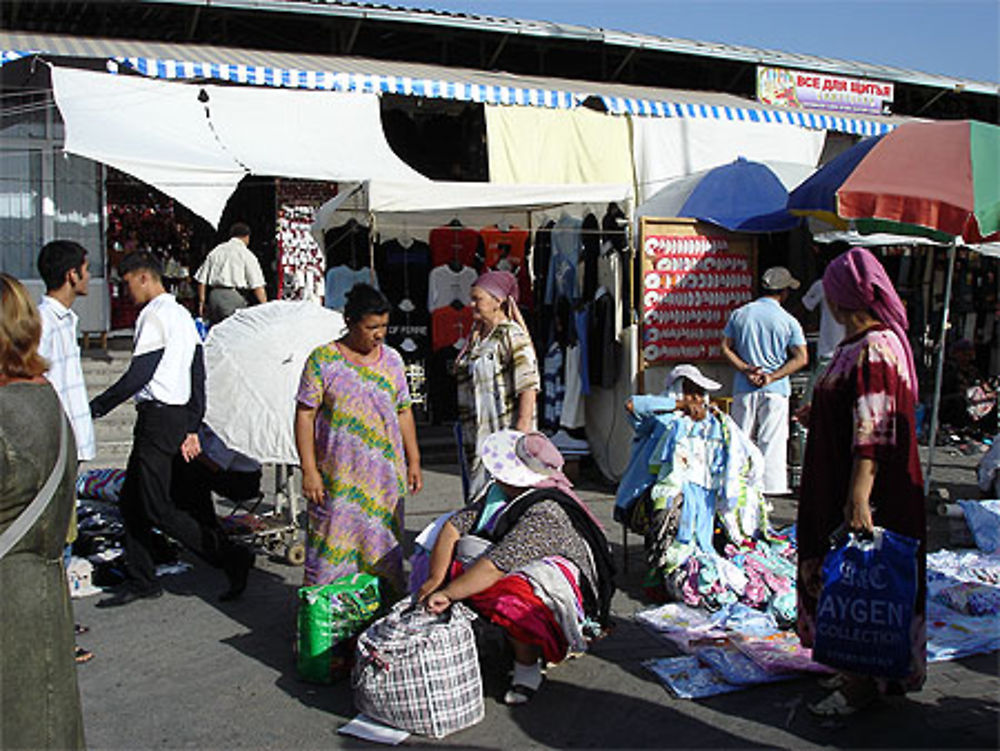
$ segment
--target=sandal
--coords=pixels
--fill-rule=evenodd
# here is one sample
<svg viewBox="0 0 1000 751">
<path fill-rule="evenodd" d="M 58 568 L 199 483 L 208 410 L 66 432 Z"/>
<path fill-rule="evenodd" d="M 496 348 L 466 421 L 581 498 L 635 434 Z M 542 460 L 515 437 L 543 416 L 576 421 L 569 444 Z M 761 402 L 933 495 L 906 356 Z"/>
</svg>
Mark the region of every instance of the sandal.
<svg viewBox="0 0 1000 751">
<path fill-rule="evenodd" d="M 90 631 L 89 627 L 81 624 L 74 624 L 74 631 L 75 635 L 81 635 L 89 632 Z"/>
<path fill-rule="evenodd" d="M 839 689 L 834 691 L 825 698 L 815 703 L 807 705 L 810 712 L 818 717 L 844 717 L 849 716 L 871 705 L 876 697 L 872 696 L 859 700 L 850 700 L 843 690 Z"/>
<path fill-rule="evenodd" d="M 512 684 L 504 696 L 504 703 L 511 706 L 520 705 L 524 704 L 530 701 L 538 690 L 519 684 Z"/>
<path fill-rule="evenodd" d="M 820 678 L 817 682 L 821 688 L 830 691 L 834 691 L 843 688 L 847 683 L 847 677 L 842 673 L 835 673 L 835 674 Z"/>
<path fill-rule="evenodd" d="M 94 658 L 94 653 L 87 649 L 77 645 L 74 650 L 74 658 L 76 663 L 80 664 L 88 662 Z"/>
</svg>

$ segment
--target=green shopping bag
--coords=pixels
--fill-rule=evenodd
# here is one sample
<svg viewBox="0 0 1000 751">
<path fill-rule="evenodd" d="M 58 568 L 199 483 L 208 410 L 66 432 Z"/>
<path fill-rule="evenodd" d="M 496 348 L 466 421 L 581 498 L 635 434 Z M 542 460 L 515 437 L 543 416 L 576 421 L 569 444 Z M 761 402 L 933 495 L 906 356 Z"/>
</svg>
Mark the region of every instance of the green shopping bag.
<svg viewBox="0 0 1000 751">
<path fill-rule="evenodd" d="M 377 615 L 381 607 L 378 578 L 372 575 L 359 573 L 339 578 L 329 584 L 299 588 L 297 669 L 301 678 L 310 682 L 329 683 L 350 673 L 354 639 Z"/>
</svg>

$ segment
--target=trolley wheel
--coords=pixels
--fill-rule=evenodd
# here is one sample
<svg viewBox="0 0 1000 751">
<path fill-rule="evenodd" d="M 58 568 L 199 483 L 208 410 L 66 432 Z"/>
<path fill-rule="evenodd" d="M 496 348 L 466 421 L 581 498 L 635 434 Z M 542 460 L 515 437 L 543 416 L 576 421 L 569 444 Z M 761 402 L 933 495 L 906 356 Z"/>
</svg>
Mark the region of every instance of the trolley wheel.
<svg viewBox="0 0 1000 751">
<path fill-rule="evenodd" d="M 289 564 L 296 566 L 300 566 L 304 564 L 306 556 L 305 544 L 298 542 L 288 546 L 286 550 L 286 559 Z"/>
</svg>

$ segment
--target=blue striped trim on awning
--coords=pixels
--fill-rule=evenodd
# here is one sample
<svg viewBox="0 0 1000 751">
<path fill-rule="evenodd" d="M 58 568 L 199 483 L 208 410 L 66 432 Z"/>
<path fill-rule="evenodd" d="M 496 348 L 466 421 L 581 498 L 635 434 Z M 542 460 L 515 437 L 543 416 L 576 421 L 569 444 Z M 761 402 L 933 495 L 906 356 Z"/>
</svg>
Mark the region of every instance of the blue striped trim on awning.
<svg viewBox="0 0 1000 751">
<path fill-rule="evenodd" d="M 745 108 L 689 103 L 675 103 L 663 101 L 606 96 L 599 97 L 608 111 L 617 114 L 629 114 L 638 116 L 699 118 L 736 121 L 788 124 L 813 129 L 831 130 L 865 136 L 879 135 L 893 130 L 895 126 L 876 121 L 811 112 L 788 110 Z"/>
<path fill-rule="evenodd" d="M 32 55 L 39 54 L 39 52 L 34 50 L 0 50 L 0 65 Z"/>
<path fill-rule="evenodd" d="M 125 66 L 143 75 L 165 79 L 211 79 L 259 86 L 415 96 L 490 104 L 530 106 L 573 110 L 589 97 L 591 93 L 542 88 L 530 88 L 401 76 L 278 68 L 241 64 L 206 63 L 144 57 L 118 57 L 107 60 L 109 73 L 118 73 L 120 66 Z M 806 128 L 831 130 L 865 136 L 879 135 L 894 129 L 893 125 L 872 120 L 809 112 L 700 104 L 600 95 L 600 99 L 609 113 L 662 118 L 674 117 L 788 124 Z M 0 50 L 0 64 L 40 52 L 24 50 Z"/>
</svg>

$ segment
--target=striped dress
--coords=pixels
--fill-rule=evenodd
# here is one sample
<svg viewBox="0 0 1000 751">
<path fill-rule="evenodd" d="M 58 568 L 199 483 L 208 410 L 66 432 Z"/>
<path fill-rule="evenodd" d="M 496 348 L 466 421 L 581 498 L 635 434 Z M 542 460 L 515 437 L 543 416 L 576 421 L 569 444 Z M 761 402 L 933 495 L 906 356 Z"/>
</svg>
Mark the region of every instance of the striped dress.
<svg viewBox="0 0 1000 751">
<path fill-rule="evenodd" d="M 463 451 L 470 483 L 469 498 L 474 497 L 487 483 L 486 471 L 480 460 L 479 448 L 486 437 L 502 429 L 513 428 L 517 420 L 518 397 L 524 390 L 540 388 L 540 378 L 535 351 L 530 337 L 516 322 L 504 321 L 496 326 L 489 334 L 469 347 L 456 361 L 455 366 L 458 389 L 458 410 L 462 431 Z"/>
<path fill-rule="evenodd" d="M 402 358 L 395 350 L 383 344 L 377 362 L 361 366 L 345 358 L 333 342 L 313 350 L 304 367 L 297 396 L 299 404 L 318 409 L 315 425 L 316 459 L 326 490 L 323 504 L 309 504 L 305 585 L 324 584 L 351 573 L 362 572 L 378 575 L 389 596 L 405 593 L 402 563 L 403 498 L 406 492 L 405 459 L 398 415 L 411 404 Z"/>
</svg>

